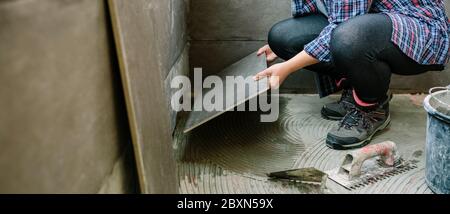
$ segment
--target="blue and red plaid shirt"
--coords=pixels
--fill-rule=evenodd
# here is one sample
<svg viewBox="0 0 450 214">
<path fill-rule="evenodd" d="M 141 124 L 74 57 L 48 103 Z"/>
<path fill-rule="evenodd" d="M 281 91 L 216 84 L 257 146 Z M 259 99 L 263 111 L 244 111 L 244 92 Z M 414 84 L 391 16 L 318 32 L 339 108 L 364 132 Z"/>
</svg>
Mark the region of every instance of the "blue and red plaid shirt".
<svg viewBox="0 0 450 214">
<path fill-rule="evenodd" d="M 392 19 L 393 27 L 392 42 L 396 44 L 405 54 L 420 64 L 439 64 L 443 65 L 447 63 L 449 58 L 450 38 L 450 24 L 446 14 L 443 0 L 292 0 L 293 17 L 298 17 L 310 13 L 315 13 L 319 12 L 319 7 L 316 1 L 322 1 L 327 16 L 330 24 L 324 28 L 320 35 L 314 40 L 305 46 L 305 51 L 320 61 L 327 62 L 331 61 L 330 47 L 329 47 L 332 31 L 340 24 L 356 16 L 371 13 L 384 13 Z M 325 96 L 336 91 L 336 87 L 331 85 L 322 89 L 321 95 Z M 329 79 L 323 78 L 318 83 L 331 82 L 335 82 Z"/>
</svg>

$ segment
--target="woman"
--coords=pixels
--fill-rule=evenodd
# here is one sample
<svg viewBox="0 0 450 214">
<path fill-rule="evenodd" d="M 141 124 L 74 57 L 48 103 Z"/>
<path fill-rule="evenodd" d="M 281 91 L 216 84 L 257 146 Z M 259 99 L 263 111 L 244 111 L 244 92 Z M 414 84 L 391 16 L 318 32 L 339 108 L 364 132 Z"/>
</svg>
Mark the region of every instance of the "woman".
<svg viewBox="0 0 450 214">
<path fill-rule="evenodd" d="M 343 89 L 341 101 L 323 106 L 322 115 L 328 119 L 341 120 L 339 124 L 329 132 L 326 142 L 329 147 L 340 150 L 357 148 L 367 145 L 375 133 L 386 128 L 390 124 L 389 103 L 391 97 L 387 94 L 392 73 L 403 75 L 414 75 L 434 70 L 439 71 L 444 69 L 449 57 L 449 21 L 445 13 L 443 0 L 292 0 L 293 17 L 277 24 L 270 31 L 267 45 L 260 49 L 258 55 L 266 53 L 269 63 L 279 57 L 287 61 L 272 66 L 255 76 L 256 80 L 269 76 L 271 87 L 278 87 L 288 75 L 303 68 L 316 72 L 319 91 L 321 98 Z"/>
</svg>

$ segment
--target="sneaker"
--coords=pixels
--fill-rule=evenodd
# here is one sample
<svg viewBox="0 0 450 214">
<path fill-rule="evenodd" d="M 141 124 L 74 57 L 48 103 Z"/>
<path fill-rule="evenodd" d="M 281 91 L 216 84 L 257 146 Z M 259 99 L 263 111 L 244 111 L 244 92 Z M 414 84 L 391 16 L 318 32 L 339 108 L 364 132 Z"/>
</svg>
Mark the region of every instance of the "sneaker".
<svg viewBox="0 0 450 214">
<path fill-rule="evenodd" d="M 351 89 L 344 89 L 340 100 L 336 102 L 324 105 L 321 111 L 322 116 L 324 119 L 333 120 L 342 120 L 344 117 L 354 105 L 355 102 L 353 97 L 353 93 Z"/>
<path fill-rule="evenodd" d="M 359 148 L 363 147 L 370 143 L 371 140 L 376 133 L 387 128 L 391 120 L 389 112 L 389 100 L 384 104 L 379 106 L 374 110 L 363 110 L 356 106 L 354 106 L 346 116 L 342 119 L 340 123 L 329 132 L 326 141 L 327 146 L 333 149 L 340 150 L 345 150 Z"/>
</svg>

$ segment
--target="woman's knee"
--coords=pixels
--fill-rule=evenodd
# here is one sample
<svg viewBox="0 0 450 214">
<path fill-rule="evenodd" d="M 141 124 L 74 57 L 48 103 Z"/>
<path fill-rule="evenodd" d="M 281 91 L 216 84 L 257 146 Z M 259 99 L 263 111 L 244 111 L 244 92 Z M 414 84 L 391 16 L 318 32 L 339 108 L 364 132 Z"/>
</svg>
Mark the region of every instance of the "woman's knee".
<svg viewBox="0 0 450 214">
<path fill-rule="evenodd" d="M 360 59 L 363 57 L 375 57 L 377 50 L 382 49 L 382 46 L 386 46 L 390 41 L 391 31 L 390 19 L 382 14 L 370 14 L 354 18 L 338 26 L 333 32 L 331 36 L 330 49 L 335 60 L 355 60 Z"/>
<path fill-rule="evenodd" d="M 289 20 L 284 20 L 274 25 L 270 30 L 268 36 L 268 43 L 270 47 L 274 50 L 279 50 L 284 48 L 288 46 L 288 42 L 289 38 L 287 38 L 286 29 L 287 31 L 289 23 L 288 25 Z"/>
<path fill-rule="evenodd" d="M 324 17 L 316 15 L 311 15 L 303 17 L 292 18 L 282 21 L 274 25 L 271 29 L 268 36 L 268 41 L 269 45 L 275 53 L 280 57 L 286 60 L 291 58 L 303 50 L 304 46 L 318 36 L 325 25 L 326 26 L 327 21 Z"/>
<path fill-rule="evenodd" d="M 369 42 L 361 32 L 353 26 L 345 23 L 338 26 L 333 32 L 331 36 L 330 49 L 334 60 L 355 60 L 363 54 L 364 50 L 364 43 Z"/>
</svg>

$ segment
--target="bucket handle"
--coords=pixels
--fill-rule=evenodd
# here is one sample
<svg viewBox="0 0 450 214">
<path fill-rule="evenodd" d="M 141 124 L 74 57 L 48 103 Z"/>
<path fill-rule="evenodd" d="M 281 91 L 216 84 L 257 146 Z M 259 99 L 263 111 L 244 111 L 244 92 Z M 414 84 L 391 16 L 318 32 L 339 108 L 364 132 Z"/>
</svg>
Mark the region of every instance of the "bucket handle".
<svg viewBox="0 0 450 214">
<path fill-rule="evenodd" d="M 450 85 L 446 87 L 434 87 L 429 90 L 429 93 L 430 95 L 434 93 L 435 92 L 445 90 L 450 90 Z"/>
<path fill-rule="evenodd" d="M 446 87 L 434 87 L 429 90 L 429 93 L 431 97 L 432 98 L 445 106 L 450 106 L 450 104 L 443 102 L 439 99 L 437 99 L 434 95 L 435 92 L 442 91 L 450 91 L 450 85 Z"/>
</svg>

